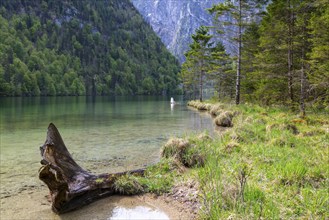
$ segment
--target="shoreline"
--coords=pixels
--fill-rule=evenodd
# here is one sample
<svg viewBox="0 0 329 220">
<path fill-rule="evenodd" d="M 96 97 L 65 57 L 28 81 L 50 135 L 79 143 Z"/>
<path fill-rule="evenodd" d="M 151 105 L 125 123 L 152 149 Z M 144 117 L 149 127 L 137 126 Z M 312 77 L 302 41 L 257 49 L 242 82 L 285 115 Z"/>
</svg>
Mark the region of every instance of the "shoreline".
<svg viewBox="0 0 329 220">
<path fill-rule="evenodd" d="M 195 214 L 192 209 L 188 207 L 180 201 L 171 195 L 163 195 L 159 196 L 149 193 L 131 196 L 123 195 L 116 195 L 101 199 L 75 211 L 58 215 L 51 211 L 51 203 L 48 201 L 47 196 L 48 190 L 46 186 L 45 187 L 36 189 L 29 189 L 10 197 L 6 197 L 6 202 L 1 201 L 0 215 L 2 220 L 19 219 L 50 219 L 54 220 L 77 219 L 108 219 L 112 214 L 114 209 L 118 207 L 129 209 L 129 208 L 140 207 L 147 207 L 152 210 L 164 213 L 171 219 L 195 219 Z"/>
</svg>

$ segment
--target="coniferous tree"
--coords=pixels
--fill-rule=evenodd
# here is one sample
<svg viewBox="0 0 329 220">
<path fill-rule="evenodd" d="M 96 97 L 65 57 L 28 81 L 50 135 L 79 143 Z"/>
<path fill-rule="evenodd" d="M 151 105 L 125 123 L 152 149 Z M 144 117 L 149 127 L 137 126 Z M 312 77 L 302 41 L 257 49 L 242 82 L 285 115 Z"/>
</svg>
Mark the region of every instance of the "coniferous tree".
<svg viewBox="0 0 329 220">
<path fill-rule="evenodd" d="M 217 42 L 215 46 L 211 48 L 211 55 L 210 68 L 208 72 L 209 78 L 209 80 L 212 80 L 214 84 L 214 88 L 215 88 L 218 94 L 218 99 L 221 100 L 221 98 L 230 97 L 231 99 L 233 98 L 234 84 L 234 72 L 232 59 L 230 58 L 229 54 L 226 53 L 224 45 L 220 42 Z"/>
<path fill-rule="evenodd" d="M 188 86 L 193 85 L 194 89 L 196 85 L 195 80 L 197 78 L 199 86 L 199 99 L 202 103 L 203 99 L 203 90 L 205 75 L 209 67 L 209 63 L 211 55 L 210 47 L 212 45 L 211 41 L 212 35 L 208 34 L 209 29 L 205 26 L 201 26 L 201 27 L 197 29 L 195 34 L 192 35 L 193 42 L 190 46 L 190 50 L 185 54 L 187 62 L 184 66 L 182 75 L 185 79 L 183 82 Z"/>
<path fill-rule="evenodd" d="M 310 18 L 315 5 L 308 1 L 295 1 L 275 0 L 267 8 L 267 13 L 264 17 L 258 30 L 259 40 L 258 52 L 255 53 L 255 61 L 252 67 L 254 70 L 249 73 L 257 82 L 254 89 L 254 95 L 267 104 L 278 102 L 278 101 L 291 103 L 292 108 L 299 101 L 300 110 L 302 115 L 305 115 L 305 99 L 307 98 L 308 84 L 308 74 L 310 70 L 308 63 L 309 56 L 312 46 L 308 39 L 311 39 L 309 24 Z"/>
<path fill-rule="evenodd" d="M 242 55 L 242 68 L 244 71 L 244 75 L 242 79 L 241 88 L 241 92 L 244 96 L 246 100 L 251 101 L 255 98 L 254 94 L 256 90 L 258 84 L 261 79 L 259 75 L 255 74 L 257 69 L 256 60 L 256 56 L 259 52 L 259 37 L 260 39 L 259 30 L 259 24 L 255 22 L 247 27 L 242 37 L 243 42 Z"/>
<path fill-rule="evenodd" d="M 250 22 L 253 21 L 253 16 L 262 5 L 263 1 L 257 0 L 240 0 L 236 1 L 232 0 L 227 0 L 226 2 L 215 5 L 212 8 L 208 9 L 211 14 L 215 15 L 215 22 L 219 23 L 217 28 L 222 29 L 217 32 L 222 34 L 223 33 L 228 32 L 231 37 L 232 42 L 236 47 L 235 55 L 236 55 L 236 81 L 235 88 L 236 86 L 235 99 L 235 103 L 238 105 L 240 102 L 241 72 L 242 58 L 242 44 L 243 46 L 242 37 L 243 31 Z M 222 20 L 224 16 L 228 17 L 229 19 L 225 21 Z"/>
<path fill-rule="evenodd" d="M 310 72 L 308 76 L 310 84 L 309 92 L 312 99 L 318 103 L 327 104 L 328 106 L 329 100 L 329 30 L 329 2 L 325 0 L 315 0 L 314 4 L 315 8 L 310 19 L 308 30 L 309 28 L 311 36 L 309 39 L 312 44 L 311 50 L 309 54 L 310 58 L 309 62 L 310 66 Z"/>
</svg>

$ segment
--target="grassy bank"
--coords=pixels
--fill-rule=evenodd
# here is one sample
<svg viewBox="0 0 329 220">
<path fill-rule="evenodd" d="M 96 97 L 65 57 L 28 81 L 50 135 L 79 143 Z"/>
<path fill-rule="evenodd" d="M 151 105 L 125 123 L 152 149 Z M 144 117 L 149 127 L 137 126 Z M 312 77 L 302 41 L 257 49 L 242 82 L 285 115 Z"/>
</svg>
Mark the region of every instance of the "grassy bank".
<svg viewBox="0 0 329 220">
<path fill-rule="evenodd" d="M 198 197 L 202 207 L 199 213 L 200 219 L 328 219 L 329 195 L 328 196 L 329 180 L 329 122 L 328 113 L 309 113 L 307 117 L 302 119 L 295 114 L 280 108 L 268 108 L 250 105 L 231 106 L 224 104 L 191 102 L 189 105 L 213 115 L 214 121 L 217 125 L 228 127 L 221 132 L 219 136 L 213 139 L 205 135 L 172 140 L 168 142 L 162 153 L 164 159 L 157 165 L 150 168 L 145 177 L 134 177 L 144 191 L 159 193 L 168 192 L 177 182 L 188 179 L 198 180 Z"/>
<path fill-rule="evenodd" d="M 309 113 L 307 118 L 303 119 L 288 111 L 277 108 L 266 108 L 249 105 L 231 106 L 220 104 L 201 107 L 196 102 L 195 107 L 205 109 L 216 116 L 215 120 L 231 111 L 232 126 L 223 133 L 220 138 L 209 143 L 205 150 L 207 156 L 205 166 L 197 172 L 201 185 L 201 197 L 204 202 L 201 217 L 213 219 L 225 219 L 231 217 L 235 219 L 295 219 L 299 218 L 306 219 L 329 219 L 328 207 L 329 203 L 329 196 L 328 192 L 329 184 L 329 121 L 328 114 L 322 113 L 315 114 Z"/>
</svg>

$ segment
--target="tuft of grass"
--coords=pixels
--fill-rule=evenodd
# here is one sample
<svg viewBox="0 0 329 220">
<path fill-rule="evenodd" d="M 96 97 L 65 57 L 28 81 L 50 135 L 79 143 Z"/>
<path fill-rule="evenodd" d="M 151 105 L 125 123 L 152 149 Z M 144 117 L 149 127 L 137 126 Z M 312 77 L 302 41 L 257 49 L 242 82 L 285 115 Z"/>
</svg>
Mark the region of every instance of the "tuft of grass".
<svg viewBox="0 0 329 220">
<path fill-rule="evenodd" d="M 199 146 L 201 145 L 196 144 L 195 140 L 187 140 L 180 138 L 171 138 L 163 147 L 161 152 L 161 156 L 165 158 L 172 158 L 177 161 L 183 165 L 187 167 L 196 167 L 203 166 L 205 161 L 205 156 L 201 148 Z M 211 140 L 210 136 L 204 135 L 198 135 L 200 136 L 196 138 L 200 141 L 204 141 Z"/>
<path fill-rule="evenodd" d="M 305 179 L 306 175 L 308 169 L 307 168 L 301 160 L 293 159 L 295 160 L 289 161 L 285 164 L 283 166 L 281 165 L 279 173 L 281 174 L 280 179 L 281 184 L 285 185 L 300 184 L 298 185 L 303 184 L 303 183 Z"/>
<path fill-rule="evenodd" d="M 100 178 L 96 179 L 95 182 L 96 184 L 100 184 L 104 182 L 104 179 Z"/>
<path fill-rule="evenodd" d="M 217 116 L 221 114 L 223 110 L 223 104 L 217 103 L 219 104 L 212 105 L 209 111 L 209 112 L 211 115 L 216 117 Z"/>
<path fill-rule="evenodd" d="M 225 147 L 225 151 L 226 153 L 230 153 L 234 151 L 240 151 L 240 147 L 239 143 L 236 142 L 236 141 L 232 141 L 228 143 Z"/>
<path fill-rule="evenodd" d="M 120 177 L 115 181 L 114 186 L 115 191 L 121 194 L 126 195 L 134 195 L 139 194 L 144 192 L 144 189 L 140 182 L 139 183 L 138 178 L 132 175 L 128 175 L 128 174 Z"/>
<path fill-rule="evenodd" d="M 224 111 L 226 112 L 222 112 L 220 115 L 215 118 L 215 122 L 217 126 L 224 127 L 232 127 L 233 125 L 232 118 L 233 120 L 233 113 L 229 111 Z"/>
<path fill-rule="evenodd" d="M 184 155 L 186 150 L 190 145 L 190 144 L 187 140 L 180 138 L 172 138 L 167 141 L 167 142 L 163 147 L 161 151 L 161 156 L 167 158 L 168 158 L 172 157 L 178 159 L 180 162 L 182 159 L 183 155 Z"/>
</svg>

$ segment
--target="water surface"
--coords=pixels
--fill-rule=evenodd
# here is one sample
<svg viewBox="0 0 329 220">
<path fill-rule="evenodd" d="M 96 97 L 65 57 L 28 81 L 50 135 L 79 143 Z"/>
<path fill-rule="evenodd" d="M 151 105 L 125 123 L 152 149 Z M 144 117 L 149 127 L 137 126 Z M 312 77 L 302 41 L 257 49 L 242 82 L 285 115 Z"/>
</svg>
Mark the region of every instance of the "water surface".
<svg viewBox="0 0 329 220">
<path fill-rule="evenodd" d="M 180 105 L 170 106 L 170 97 L 142 97 L 97 97 L 93 99 L 89 97 L 54 97 L 24 98 L 0 98 L 1 123 L 0 148 L 0 181 L 1 185 L 0 196 L 2 200 L 32 187 L 41 187 L 42 183 L 38 178 L 39 162 L 41 158 L 39 148 L 45 141 L 48 124 L 52 122 L 57 126 L 67 147 L 79 165 L 94 173 L 108 173 L 144 167 L 157 162 L 159 158 L 159 150 L 169 137 L 176 136 L 181 136 L 188 133 L 207 130 L 211 132 L 213 129 L 212 120 L 207 114 L 203 115 L 188 109 L 183 101 L 176 98 Z"/>
</svg>

